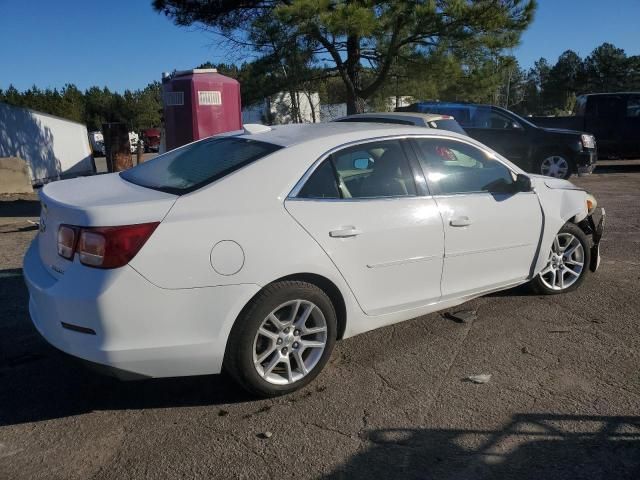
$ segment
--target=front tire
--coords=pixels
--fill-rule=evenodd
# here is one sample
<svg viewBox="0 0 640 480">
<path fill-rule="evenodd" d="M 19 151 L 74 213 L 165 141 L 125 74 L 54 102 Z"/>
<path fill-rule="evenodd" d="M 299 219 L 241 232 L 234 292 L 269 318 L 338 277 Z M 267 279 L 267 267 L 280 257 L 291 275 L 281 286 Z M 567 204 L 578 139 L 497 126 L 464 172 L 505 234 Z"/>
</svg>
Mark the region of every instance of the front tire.
<svg viewBox="0 0 640 480">
<path fill-rule="evenodd" d="M 557 155 L 547 155 L 540 159 L 537 164 L 537 173 L 555 178 L 568 179 L 572 174 L 574 167 L 572 161 L 567 158 L 566 155 Z"/>
<path fill-rule="evenodd" d="M 555 236 L 551 250 L 548 255 L 548 262 L 538 275 L 529 283 L 535 293 L 551 295 L 569 292 L 578 288 L 583 281 L 590 264 L 590 247 L 588 238 L 578 226 L 572 223 L 566 223 Z"/>
<path fill-rule="evenodd" d="M 325 292 L 315 285 L 300 281 L 280 281 L 267 286 L 247 305 L 236 321 L 230 335 L 224 358 L 224 368 L 239 385 L 252 394 L 261 397 L 271 397 L 289 393 L 304 387 L 317 376 L 326 364 L 334 347 L 337 334 L 337 321 L 334 306 Z"/>
</svg>

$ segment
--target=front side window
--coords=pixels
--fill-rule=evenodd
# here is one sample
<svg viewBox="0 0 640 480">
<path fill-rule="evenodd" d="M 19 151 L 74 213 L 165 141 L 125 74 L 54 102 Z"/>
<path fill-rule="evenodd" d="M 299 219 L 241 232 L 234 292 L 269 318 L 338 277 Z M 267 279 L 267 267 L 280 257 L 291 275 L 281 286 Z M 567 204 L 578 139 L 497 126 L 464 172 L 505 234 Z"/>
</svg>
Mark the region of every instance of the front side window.
<svg viewBox="0 0 640 480">
<path fill-rule="evenodd" d="M 299 192 L 298 197 L 307 198 L 363 198 L 416 196 L 416 188 L 410 167 L 399 140 L 375 142 L 347 148 L 332 155 L 316 169 Z"/>
<path fill-rule="evenodd" d="M 120 174 L 123 179 L 137 185 L 178 195 L 184 194 L 202 187 L 229 174 L 234 171 L 274 152 L 282 147 L 277 145 L 253 140 L 235 137 L 215 137 L 202 140 L 168 152 L 144 163 L 138 165 Z"/>
<path fill-rule="evenodd" d="M 443 139 L 415 139 L 419 161 L 426 172 L 430 188 L 434 193 L 442 195 L 480 192 L 507 193 L 511 191 L 514 180 L 513 174 L 505 165 L 489 156 L 481 150 L 471 145 L 453 140 Z"/>
<path fill-rule="evenodd" d="M 487 107 L 477 107 L 472 120 L 472 126 L 476 128 L 491 129 L 510 129 L 514 128 L 514 122 L 508 117 Z"/>
</svg>

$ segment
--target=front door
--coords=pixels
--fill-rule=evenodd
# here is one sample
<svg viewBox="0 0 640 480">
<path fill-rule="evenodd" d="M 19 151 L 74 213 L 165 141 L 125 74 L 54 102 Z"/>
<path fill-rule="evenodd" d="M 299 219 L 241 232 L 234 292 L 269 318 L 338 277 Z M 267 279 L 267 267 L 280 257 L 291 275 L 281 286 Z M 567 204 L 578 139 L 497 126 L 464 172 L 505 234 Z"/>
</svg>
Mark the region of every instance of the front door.
<svg viewBox="0 0 640 480">
<path fill-rule="evenodd" d="M 530 274 L 542 231 L 542 213 L 536 194 L 532 192 L 513 193 L 514 174 L 502 163 L 475 146 L 458 140 L 434 139 L 417 139 L 413 142 L 421 164 L 426 172 L 430 189 L 442 215 L 445 233 L 445 253 L 442 283 L 442 298 L 459 297 L 488 290 L 526 279 Z"/>
<path fill-rule="evenodd" d="M 286 209 L 319 244 L 331 259 L 345 279 L 364 312 L 371 316 L 424 305 L 439 300 L 444 248 L 443 225 L 437 205 L 431 196 L 422 195 L 414 180 L 419 171 L 410 167 L 401 142 L 397 140 L 386 140 L 349 147 L 334 154 L 321 163 L 296 195 L 285 202 Z"/>
</svg>

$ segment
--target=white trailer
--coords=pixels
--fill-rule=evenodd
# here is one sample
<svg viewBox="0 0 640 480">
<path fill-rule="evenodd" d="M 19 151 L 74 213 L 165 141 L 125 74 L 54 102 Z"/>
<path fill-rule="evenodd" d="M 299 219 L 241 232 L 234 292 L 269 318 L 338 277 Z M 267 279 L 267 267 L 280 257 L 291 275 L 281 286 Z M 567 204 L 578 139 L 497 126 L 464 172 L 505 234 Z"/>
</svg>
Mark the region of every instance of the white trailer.
<svg viewBox="0 0 640 480">
<path fill-rule="evenodd" d="M 95 166 L 89 143 L 87 128 L 82 124 L 44 113 L 0 103 L 0 157 L 18 157 L 25 161 L 29 169 L 32 184 L 37 185 L 63 178 L 95 174 Z"/>
</svg>

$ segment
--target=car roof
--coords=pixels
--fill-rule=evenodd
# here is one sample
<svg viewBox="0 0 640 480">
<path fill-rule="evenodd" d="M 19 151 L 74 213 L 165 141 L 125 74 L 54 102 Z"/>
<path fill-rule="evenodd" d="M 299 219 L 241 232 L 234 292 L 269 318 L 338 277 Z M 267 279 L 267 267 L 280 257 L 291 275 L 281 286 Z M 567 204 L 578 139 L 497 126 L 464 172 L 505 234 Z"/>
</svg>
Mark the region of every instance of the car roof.
<svg viewBox="0 0 640 480">
<path fill-rule="evenodd" d="M 423 119 L 426 122 L 447 119 L 453 119 L 453 117 L 448 115 L 416 112 L 370 112 L 368 113 L 354 114 L 339 118 L 333 121 L 340 121 L 346 119 L 369 118 L 383 118 L 396 119 L 419 118 Z"/>
<path fill-rule="evenodd" d="M 237 136 L 241 138 L 262 141 L 286 147 L 321 139 L 328 139 L 332 137 L 343 137 L 339 139 L 344 142 L 344 137 L 350 137 L 349 140 L 355 141 L 375 137 L 384 136 L 384 134 L 393 135 L 415 134 L 426 135 L 445 135 L 457 138 L 464 138 L 463 136 L 445 130 L 435 129 L 429 129 L 419 126 L 379 123 L 335 122 L 306 124 L 292 124 L 271 126 L 255 133 L 244 133 Z"/>
</svg>

